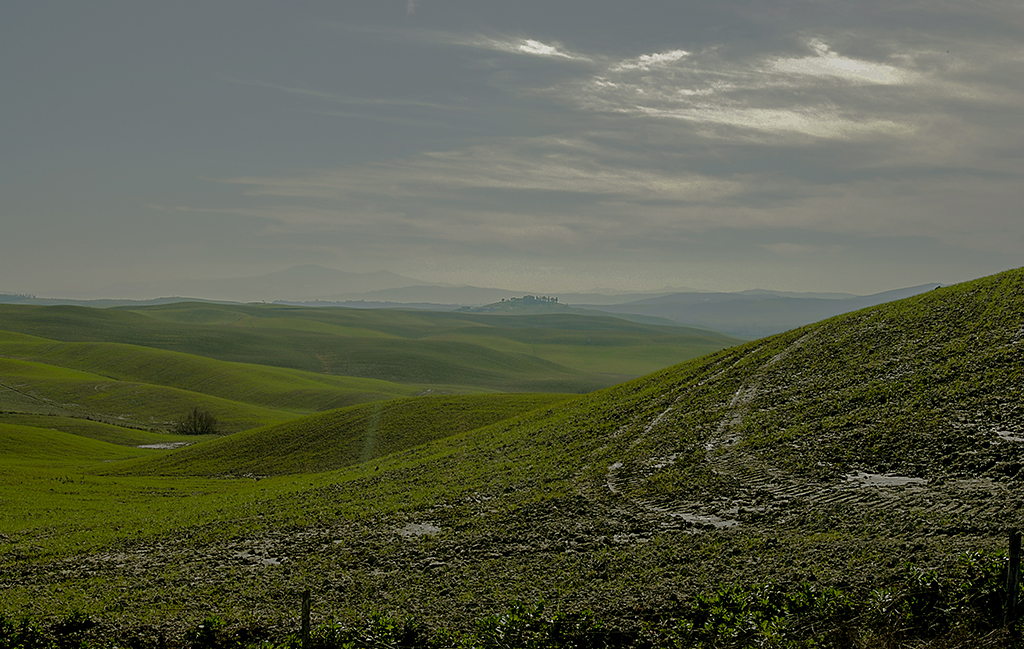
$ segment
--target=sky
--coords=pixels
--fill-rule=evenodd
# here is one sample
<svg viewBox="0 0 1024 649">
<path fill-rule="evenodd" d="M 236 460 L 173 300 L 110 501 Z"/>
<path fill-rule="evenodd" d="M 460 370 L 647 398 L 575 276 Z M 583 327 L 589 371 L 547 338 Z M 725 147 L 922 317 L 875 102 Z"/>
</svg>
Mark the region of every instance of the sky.
<svg viewBox="0 0 1024 649">
<path fill-rule="evenodd" d="M 1024 4 L 1017 0 L 519 0 L 423 0 L 72 2 L 6 0 L 0 15 L 0 291 L 55 296 L 156 297 L 103 294 L 116 283 L 261 275 L 307 263 L 350 272 L 390 271 L 425 281 L 543 291 L 634 290 L 679 287 L 729 291 L 756 288 L 865 294 L 926 283 L 953 283 L 1024 265 Z"/>
</svg>

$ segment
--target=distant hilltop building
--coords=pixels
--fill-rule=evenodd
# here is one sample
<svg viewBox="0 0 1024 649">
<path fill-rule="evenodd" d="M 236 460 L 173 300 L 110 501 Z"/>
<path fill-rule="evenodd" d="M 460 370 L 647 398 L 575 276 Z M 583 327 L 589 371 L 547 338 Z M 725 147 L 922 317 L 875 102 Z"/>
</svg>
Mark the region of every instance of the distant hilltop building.
<svg viewBox="0 0 1024 649">
<path fill-rule="evenodd" d="M 540 303 L 557 303 L 559 298 L 555 297 L 526 295 L 521 298 L 513 297 L 507 300 L 502 297 L 501 302 L 522 302 L 523 304 Z"/>
<path fill-rule="evenodd" d="M 37 296 L 33 294 L 11 293 L 0 292 L 0 301 L 5 302 L 28 300 L 35 300 Z"/>
</svg>

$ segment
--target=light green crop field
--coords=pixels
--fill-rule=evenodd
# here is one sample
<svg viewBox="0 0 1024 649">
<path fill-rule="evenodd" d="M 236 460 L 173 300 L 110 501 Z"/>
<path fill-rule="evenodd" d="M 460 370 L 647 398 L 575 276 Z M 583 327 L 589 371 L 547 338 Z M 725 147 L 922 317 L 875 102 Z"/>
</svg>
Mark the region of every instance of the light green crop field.
<svg viewBox="0 0 1024 649">
<path fill-rule="evenodd" d="M 216 413 L 224 432 L 243 430 L 268 423 L 285 421 L 296 416 L 288 412 L 160 385 L 112 379 L 99 375 L 42 363 L 0 358 L 0 411 L 72 416 L 133 428 L 169 430 L 177 419 L 194 407 L 199 407 Z"/>
<path fill-rule="evenodd" d="M 69 433 L 26 426 L 0 424 L 0 499 L 3 515 L 0 519 L 0 555 L 10 560 L 12 549 L 15 557 L 61 555 L 78 552 L 137 537 L 164 533 L 182 526 L 218 520 L 218 504 L 241 493 L 253 491 L 251 481 L 171 480 L 132 477 L 118 478 L 92 475 L 91 471 L 135 458 L 161 454 L 167 451 L 129 448 Z M 27 533 L 35 542 L 13 544 Z"/>
<path fill-rule="evenodd" d="M 184 443 L 193 444 L 215 436 L 183 435 L 171 433 L 128 428 L 123 425 L 114 425 L 88 419 L 55 415 L 0 412 L 0 424 L 16 425 L 68 433 L 117 445 L 135 447 L 146 445 Z"/>
<path fill-rule="evenodd" d="M 614 317 L 553 314 L 511 316 L 416 311 L 179 303 L 146 308 L 101 310 L 76 307 L 33 307 L 0 304 L 0 328 L 59 341 L 120 343 L 169 350 L 207 358 L 294 369 L 320 374 L 373 379 L 414 386 L 457 386 L 458 391 L 588 392 L 737 343 L 736 339 L 703 330 L 632 323 Z"/>
<path fill-rule="evenodd" d="M 476 429 L 567 400 L 561 395 L 506 394 L 417 397 L 365 404 L 305 417 L 283 424 L 253 430 L 195 445 L 180 451 L 114 469 L 116 473 L 171 475 L 270 475 L 326 472 L 395 453 L 438 439 Z"/>
<path fill-rule="evenodd" d="M 215 415 L 220 433 L 232 433 L 285 422 L 305 414 L 423 394 L 519 392 L 531 391 L 555 394 L 592 390 L 733 342 L 716 334 L 680 328 L 639 325 L 612 318 L 554 314 L 512 317 L 408 311 L 294 308 L 265 305 L 216 305 L 181 303 L 141 309 L 99 309 L 0 305 L 0 423 L 62 431 L 126 446 L 182 441 L 168 432 L 193 407 Z M 548 399 L 535 396 L 516 400 L 503 398 L 501 408 L 475 403 L 476 415 L 466 416 L 464 402 L 451 401 L 450 421 L 421 414 L 417 422 L 420 441 L 492 422 L 497 411 L 520 412 L 524 405 Z M 211 473 L 296 471 L 300 467 L 336 468 L 337 461 L 306 462 L 295 455 L 289 467 L 230 464 L 234 469 L 211 469 Z M 355 457 L 350 450 L 334 454 L 348 464 Z M 359 437 L 351 422 L 337 427 Z"/>
<path fill-rule="evenodd" d="M 108 343 L 8 342 L 0 341 L 0 354 L 9 358 L 27 360 L 59 367 L 72 368 L 118 381 L 159 385 L 264 407 L 299 413 L 307 413 L 374 400 L 413 395 L 421 391 L 415 387 L 396 385 L 381 381 L 311 373 L 280 368 L 225 362 L 193 355 L 138 346 Z"/>
<path fill-rule="evenodd" d="M 249 629 L 293 630 L 295 593 L 316 592 L 318 621 L 352 625 L 375 613 L 417 621 L 431 629 L 468 629 L 523 602 L 547 602 L 557 612 L 591 611 L 631 638 L 653 638 L 649 646 L 980 646 L 1002 627 L 998 579 L 1007 527 L 1024 528 L 1024 271 L 1018 270 L 850 314 L 709 354 L 588 395 L 448 395 L 358 404 L 168 451 L 129 448 L 25 423 L 0 424 L 0 576 L 0 612 L 43 618 L 81 612 L 122 630 L 160 624 L 186 632 L 214 614 Z M 521 331 L 505 334 L 503 344 L 566 344 L 521 322 Z M 402 314 L 389 335 L 416 318 Z"/>
</svg>

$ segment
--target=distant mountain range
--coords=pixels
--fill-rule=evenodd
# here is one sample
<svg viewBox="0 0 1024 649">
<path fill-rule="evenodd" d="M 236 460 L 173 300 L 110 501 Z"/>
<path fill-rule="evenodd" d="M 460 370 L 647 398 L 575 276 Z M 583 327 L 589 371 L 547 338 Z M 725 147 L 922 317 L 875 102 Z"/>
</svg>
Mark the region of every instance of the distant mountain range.
<svg viewBox="0 0 1024 649">
<path fill-rule="evenodd" d="M 702 292 L 690 289 L 645 293 L 546 293 L 558 302 L 511 302 L 532 292 L 482 287 L 433 284 L 389 272 L 353 273 L 307 264 L 260 276 L 154 284 L 124 284 L 103 289 L 107 295 L 178 295 L 145 300 L 40 298 L 28 295 L 0 295 L 0 303 L 53 304 L 76 304 L 98 307 L 161 304 L 186 299 L 219 302 L 277 302 L 287 304 L 357 308 L 409 308 L 440 311 L 469 310 L 485 313 L 555 312 L 588 315 L 615 315 L 637 322 L 684 325 L 714 330 L 741 338 L 759 338 L 852 311 L 915 295 L 936 288 L 934 283 L 863 296 L 840 293 L 795 293 L 759 289 L 730 293 Z"/>
<path fill-rule="evenodd" d="M 596 309 L 609 313 L 632 314 L 663 318 L 682 324 L 715 330 L 742 338 L 754 339 L 788 330 L 838 315 L 912 296 L 937 288 L 938 284 L 927 284 L 864 296 L 822 297 L 818 294 L 782 293 L 758 290 L 738 293 L 678 293 L 647 298 L 616 305 L 573 305 L 579 308 Z"/>
</svg>

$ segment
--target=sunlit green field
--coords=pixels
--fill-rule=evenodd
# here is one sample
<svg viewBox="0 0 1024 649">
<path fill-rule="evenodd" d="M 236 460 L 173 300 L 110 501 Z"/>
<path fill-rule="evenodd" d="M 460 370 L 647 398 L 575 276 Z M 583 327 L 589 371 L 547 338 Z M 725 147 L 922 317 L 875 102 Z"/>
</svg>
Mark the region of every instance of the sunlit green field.
<svg viewBox="0 0 1024 649">
<path fill-rule="evenodd" d="M 265 483 L 258 489 L 249 481 L 99 476 L 95 472 L 134 458 L 158 455 L 167 451 L 131 448 L 63 432 L 0 423 L 0 501 L 3 513 L 0 523 L 0 554 L 8 560 L 72 554 L 134 538 L 151 537 L 185 526 L 201 524 L 218 519 L 225 509 L 237 513 L 244 504 L 266 492 L 272 483 Z M 20 542 L 25 534 L 30 542 Z"/>
<path fill-rule="evenodd" d="M 593 613 L 611 630 L 648 647 L 718 646 L 724 636 L 741 646 L 837 646 L 975 646 L 1002 626 L 998 585 L 1008 527 L 1024 527 L 1024 407 L 1021 400 L 1024 272 L 1013 271 L 723 349 L 587 394 L 506 393 L 481 383 L 401 384 L 388 397 L 308 414 L 318 402 L 288 392 L 289 381 L 315 386 L 320 375 L 273 367 L 248 366 L 125 342 L 55 342 L 10 335 L 2 363 L 6 413 L 0 419 L 0 572 L 0 613 L 60 620 L 79 612 L 122 630 L 164 625 L 185 637 L 211 616 L 285 637 L 294 619 L 296 593 L 315 592 L 317 623 L 328 629 L 378 619 L 415 620 L 438 639 L 482 629 L 482 623 L 543 603 L 559 614 Z M 497 333 L 476 332 L 488 321 L 458 321 L 460 331 L 430 332 L 412 327 L 419 314 L 401 314 L 376 340 L 428 338 L 448 355 L 443 378 L 485 376 L 513 357 L 510 374 L 533 383 L 564 380 L 607 353 L 622 370 L 638 334 L 609 329 L 611 322 L 565 321 L 559 333 L 526 319 Z M 110 423 L 119 407 L 143 423 L 157 388 L 225 409 L 229 422 L 280 414 L 281 419 L 176 449 L 137 449 L 154 439 L 183 440 L 182 436 Z M 481 341 L 476 369 L 459 355 Z M 86 398 L 106 381 L 115 397 Z M 124 391 L 144 385 L 134 411 Z M 310 316 L 301 335 L 330 324 Z M 203 321 L 233 321 L 217 307 Z M 206 373 L 232 378 L 228 388 Z M 261 325 L 263 332 L 297 329 Z"/>
<path fill-rule="evenodd" d="M 440 312 L 181 303 L 137 309 L 89 309 L 77 307 L 35 307 L 0 305 L 0 329 L 71 343 L 118 343 L 178 352 L 213 359 L 295 369 L 320 375 L 374 379 L 411 386 L 443 386 L 460 391 L 588 392 L 735 344 L 738 340 L 704 330 L 632 323 L 617 318 L 551 314 L 545 315 L 503 316 Z M 153 377 L 153 363 L 148 358 L 123 368 L 120 356 L 108 370 L 126 378 L 152 377 L 161 383 L 194 390 L 195 368 L 180 367 L 181 361 L 168 360 L 165 374 Z M 38 349 L 32 354 L 57 354 L 60 365 L 73 356 L 77 368 L 95 372 L 106 362 L 88 350 L 63 348 L 52 352 Z M 352 391 L 388 392 L 387 386 L 349 386 Z M 138 363 L 146 368 L 140 376 Z"/>
</svg>

